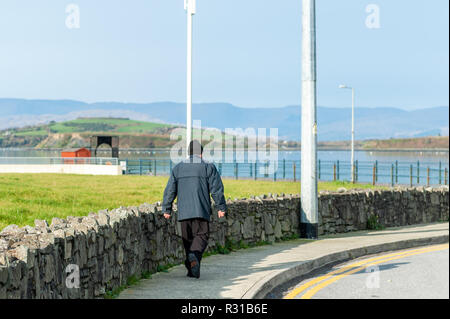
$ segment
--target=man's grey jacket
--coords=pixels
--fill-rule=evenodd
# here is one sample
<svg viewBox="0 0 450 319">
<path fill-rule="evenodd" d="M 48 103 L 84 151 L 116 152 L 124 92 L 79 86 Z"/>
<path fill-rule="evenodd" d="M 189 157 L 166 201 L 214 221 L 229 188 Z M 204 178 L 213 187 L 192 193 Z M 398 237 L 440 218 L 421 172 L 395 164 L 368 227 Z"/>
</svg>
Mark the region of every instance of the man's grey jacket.
<svg viewBox="0 0 450 319">
<path fill-rule="evenodd" d="M 226 211 L 226 203 L 224 195 L 224 187 L 220 176 L 214 164 L 206 162 L 198 156 L 194 155 L 175 166 L 172 171 L 167 185 L 164 192 L 164 196 L 162 208 L 163 213 L 171 213 L 173 201 L 178 197 L 177 203 L 178 217 L 178 221 L 196 218 L 202 218 L 210 221 L 211 209 L 210 193 L 214 200 L 215 206 L 220 211 Z"/>
</svg>

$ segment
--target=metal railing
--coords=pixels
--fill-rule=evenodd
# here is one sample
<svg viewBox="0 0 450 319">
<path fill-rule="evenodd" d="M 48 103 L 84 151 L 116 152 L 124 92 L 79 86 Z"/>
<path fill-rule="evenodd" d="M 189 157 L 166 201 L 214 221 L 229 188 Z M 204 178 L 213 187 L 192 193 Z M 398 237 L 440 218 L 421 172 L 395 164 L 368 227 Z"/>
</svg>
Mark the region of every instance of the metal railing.
<svg viewBox="0 0 450 319">
<path fill-rule="evenodd" d="M 0 165 L 57 165 L 62 164 L 97 165 L 119 165 L 119 160 L 116 158 L 103 158 L 95 157 L 83 158 L 79 157 L 75 158 L 49 157 L 0 157 Z"/>
<path fill-rule="evenodd" d="M 449 185 L 449 162 L 407 162 L 355 161 L 354 180 L 359 183 L 365 183 L 389 185 Z M 87 158 L 36 157 L 35 157 L 0 157 L 0 165 L 39 165 L 66 164 L 89 165 L 122 165 L 124 174 L 161 176 L 169 175 L 175 163 L 168 159 L 126 159 L 91 157 Z M 301 164 L 300 160 L 279 160 L 275 165 L 275 170 L 271 171 L 269 167 L 270 163 L 266 161 L 225 163 L 221 162 L 214 163 L 222 177 L 238 179 L 268 180 L 279 181 L 299 181 Z M 351 165 L 349 161 L 328 161 L 318 160 L 317 167 L 319 181 L 351 181 Z"/>
<path fill-rule="evenodd" d="M 405 162 L 355 161 L 354 165 L 355 169 L 355 182 L 388 185 L 448 185 L 449 164 L 441 162 L 432 163 L 430 162 Z M 276 163 L 276 167 L 275 171 L 270 173 L 268 162 L 257 161 L 253 163 L 243 163 L 239 162 L 231 163 L 214 163 L 222 177 L 238 179 L 268 180 L 279 181 L 287 180 L 292 181 L 296 181 L 300 180 L 300 175 L 301 161 L 281 160 Z M 147 175 L 159 176 L 169 175 L 172 169 L 175 164 L 169 159 L 127 159 L 121 160 L 126 168 L 124 174 Z M 319 180 L 324 181 L 351 181 L 351 165 L 349 161 L 325 161 L 319 160 L 317 167 Z"/>
</svg>

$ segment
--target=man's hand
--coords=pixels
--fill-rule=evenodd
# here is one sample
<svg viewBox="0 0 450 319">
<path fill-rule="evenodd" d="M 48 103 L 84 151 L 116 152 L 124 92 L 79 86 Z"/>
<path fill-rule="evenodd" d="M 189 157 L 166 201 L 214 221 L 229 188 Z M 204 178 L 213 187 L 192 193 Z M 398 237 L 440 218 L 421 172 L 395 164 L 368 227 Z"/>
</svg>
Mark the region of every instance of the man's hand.
<svg viewBox="0 0 450 319">
<path fill-rule="evenodd" d="M 170 214 L 166 213 L 164 213 L 164 218 L 168 219 L 172 216 Z"/>
<path fill-rule="evenodd" d="M 218 211 L 218 217 L 221 218 L 225 217 L 225 212 L 221 211 Z"/>
</svg>

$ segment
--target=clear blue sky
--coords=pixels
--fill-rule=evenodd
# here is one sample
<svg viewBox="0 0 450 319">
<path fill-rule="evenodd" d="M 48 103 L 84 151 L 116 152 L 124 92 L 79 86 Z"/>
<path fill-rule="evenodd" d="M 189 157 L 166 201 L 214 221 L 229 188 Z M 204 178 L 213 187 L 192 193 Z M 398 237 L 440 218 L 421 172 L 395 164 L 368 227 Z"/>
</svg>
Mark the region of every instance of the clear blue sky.
<svg viewBox="0 0 450 319">
<path fill-rule="evenodd" d="M 182 0 L 71 0 L 1 0 L 0 5 L 0 97 L 52 99 L 75 99 L 89 102 L 100 101 L 148 102 L 163 101 L 185 102 L 185 75 L 186 17 Z M 448 105 L 449 67 L 449 0 L 317 0 L 319 105 L 334 107 L 349 107 L 350 92 L 336 89 L 341 82 L 353 85 L 358 89 L 358 105 L 371 107 L 392 106 L 407 109 Z M 301 0 L 197 0 L 197 13 L 195 17 L 194 102 L 227 102 L 244 107 L 276 107 L 300 104 Z M 365 7 L 372 2 L 380 7 L 381 29 L 367 29 Z M 80 6 L 80 29 L 67 29 L 65 7 L 72 2 Z"/>
</svg>

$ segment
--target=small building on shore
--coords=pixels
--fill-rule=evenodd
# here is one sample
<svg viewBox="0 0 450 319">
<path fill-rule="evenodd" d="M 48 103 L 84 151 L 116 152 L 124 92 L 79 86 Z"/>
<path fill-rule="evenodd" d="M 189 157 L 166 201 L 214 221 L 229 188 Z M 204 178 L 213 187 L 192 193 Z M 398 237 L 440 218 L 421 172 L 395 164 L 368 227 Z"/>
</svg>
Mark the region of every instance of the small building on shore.
<svg viewBox="0 0 450 319">
<path fill-rule="evenodd" d="M 61 152 L 61 157 L 64 158 L 68 158 L 70 159 L 64 159 L 63 162 L 65 164 L 85 164 L 85 161 L 81 159 L 79 160 L 74 160 L 70 158 L 89 158 L 91 157 L 91 151 L 86 148 L 74 148 L 72 149 L 66 149 Z"/>
<path fill-rule="evenodd" d="M 91 157 L 91 151 L 86 148 L 80 148 L 78 149 L 74 148 L 72 149 L 66 149 L 61 152 L 61 157 L 66 158 L 71 158 L 82 157 L 84 158 Z"/>
</svg>

